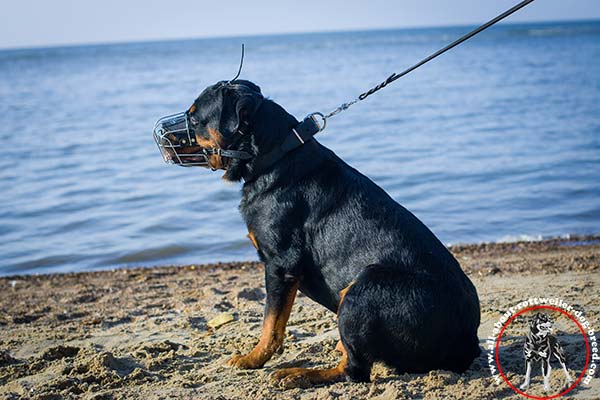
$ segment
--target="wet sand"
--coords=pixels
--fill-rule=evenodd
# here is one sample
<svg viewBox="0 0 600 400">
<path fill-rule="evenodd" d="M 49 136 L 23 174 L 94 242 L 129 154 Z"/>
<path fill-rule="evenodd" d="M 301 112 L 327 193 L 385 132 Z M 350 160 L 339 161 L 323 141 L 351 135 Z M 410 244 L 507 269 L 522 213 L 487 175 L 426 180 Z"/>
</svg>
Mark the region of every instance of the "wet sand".
<svg viewBox="0 0 600 400">
<path fill-rule="evenodd" d="M 520 398 L 505 384 L 496 385 L 490 377 L 485 351 L 464 374 L 436 371 L 425 374 L 396 374 L 379 363 L 373 368 L 372 383 L 363 384 L 343 382 L 309 388 L 282 389 L 268 378 L 277 368 L 293 366 L 324 367 L 335 365 L 340 355 L 334 349 L 338 336 L 334 315 L 301 294 L 297 298 L 288 326 L 284 352 L 273 357 L 263 369 L 246 371 L 229 368 L 225 364 L 232 354 L 250 351 L 260 332 L 264 302 L 263 266 L 258 263 L 248 262 L 177 267 L 138 268 L 109 271 L 0 278 L 0 397 L 10 399 L 24 398 L 45 399 L 78 398 L 101 399 L 152 399 L 165 398 L 196 399 L 355 399 L 462 398 L 469 399 Z M 584 310 L 593 327 L 600 330 L 598 288 L 600 284 L 600 236 L 535 242 L 455 246 L 451 249 L 478 289 L 481 303 L 482 321 L 479 333 L 482 345 L 505 308 L 533 296 L 555 296 L 576 305 Z M 600 378 L 595 377 L 589 385 L 580 384 L 567 398 L 600 399 Z M 532 381 L 531 395 L 543 396 L 541 377 L 538 370 Z M 218 328 L 209 327 L 211 320 L 224 313 L 234 318 Z M 562 370 L 555 364 L 551 381 L 560 382 Z M 506 369 L 518 371 L 523 360 L 515 357 L 514 364 Z M 581 354 L 570 354 L 574 346 L 566 346 L 567 358 L 581 358 Z M 509 379 L 519 381 L 520 377 L 510 373 Z"/>
</svg>

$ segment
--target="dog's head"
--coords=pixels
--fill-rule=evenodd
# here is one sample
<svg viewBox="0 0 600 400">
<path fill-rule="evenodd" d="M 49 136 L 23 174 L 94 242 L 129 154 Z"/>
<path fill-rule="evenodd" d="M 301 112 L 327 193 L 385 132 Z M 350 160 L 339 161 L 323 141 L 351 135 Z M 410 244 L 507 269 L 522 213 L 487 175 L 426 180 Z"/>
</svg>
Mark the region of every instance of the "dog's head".
<svg viewBox="0 0 600 400">
<path fill-rule="evenodd" d="M 247 162 L 253 155 L 249 132 L 253 117 L 263 102 L 263 98 L 260 88 L 253 83 L 245 80 L 237 80 L 232 82 L 222 81 L 206 88 L 193 103 L 187 111 L 162 118 L 155 125 L 154 136 L 165 161 L 184 166 L 203 166 L 215 169 L 226 169 L 225 179 L 238 180 L 238 176 L 228 176 L 229 170 L 235 170 L 236 164 Z"/>
<path fill-rule="evenodd" d="M 542 313 L 535 313 L 530 319 L 529 323 L 531 332 L 536 335 L 544 337 L 551 333 L 553 325 L 554 324 L 552 318 L 548 314 Z"/>
</svg>

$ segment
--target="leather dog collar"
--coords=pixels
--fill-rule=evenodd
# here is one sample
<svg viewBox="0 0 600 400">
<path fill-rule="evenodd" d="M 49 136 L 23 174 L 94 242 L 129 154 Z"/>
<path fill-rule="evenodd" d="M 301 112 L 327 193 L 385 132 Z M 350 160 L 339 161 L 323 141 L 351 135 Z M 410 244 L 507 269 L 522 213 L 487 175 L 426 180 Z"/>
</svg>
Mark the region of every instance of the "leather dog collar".
<svg viewBox="0 0 600 400">
<path fill-rule="evenodd" d="M 252 174 L 243 178 L 246 182 L 254 180 L 260 174 L 283 158 L 287 153 L 299 147 L 311 139 L 315 134 L 324 129 L 325 125 L 318 122 L 318 117 L 324 117 L 319 113 L 314 113 L 309 115 L 299 124 L 288 133 L 282 144 L 277 147 L 266 154 L 258 157 L 257 155 Z"/>
</svg>

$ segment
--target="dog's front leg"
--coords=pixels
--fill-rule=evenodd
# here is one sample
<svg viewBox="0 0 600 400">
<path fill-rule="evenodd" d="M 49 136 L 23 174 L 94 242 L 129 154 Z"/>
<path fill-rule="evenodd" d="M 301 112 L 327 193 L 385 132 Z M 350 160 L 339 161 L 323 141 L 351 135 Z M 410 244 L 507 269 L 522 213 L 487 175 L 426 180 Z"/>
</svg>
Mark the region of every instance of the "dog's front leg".
<svg viewBox="0 0 600 400">
<path fill-rule="evenodd" d="M 531 361 L 528 360 L 526 363 L 526 368 L 525 381 L 520 386 L 520 390 L 524 391 L 525 390 L 529 387 L 530 382 L 531 368 Z"/>
<path fill-rule="evenodd" d="M 550 358 L 549 358 L 545 360 L 542 360 L 542 371 L 544 378 L 544 389 L 546 392 L 550 391 L 550 377 L 551 371 Z"/>
<path fill-rule="evenodd" d="M 282 274 L 269 271 L 269 267 L 265 268 L 267 297 L 261 337 L 258 343 L 251 352 L 246 355 L 238 355 L 229 360 L 228 364 L 238 368 L 247 369 L 260 368 L 267 362 L 278 349 L 282 347 L 285 334 L 285 329 L 299 285 L 299 281 L 295 279 L 291 279 L 286 276 L 281 276 Z"/>
</svg>

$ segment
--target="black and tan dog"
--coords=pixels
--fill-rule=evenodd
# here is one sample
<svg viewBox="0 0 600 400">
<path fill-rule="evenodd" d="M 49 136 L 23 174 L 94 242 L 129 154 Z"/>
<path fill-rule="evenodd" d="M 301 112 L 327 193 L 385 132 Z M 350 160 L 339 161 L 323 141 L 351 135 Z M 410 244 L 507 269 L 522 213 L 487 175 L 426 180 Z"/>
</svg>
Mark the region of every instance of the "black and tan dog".
<svg viewBox="0 0 600 400">
<path fill-rule="evenodd" d="M 288 368 L 277 371 L 273 377 L 285 386 L 294 386 L 300 382 L 313 384 L 337 380 L 344 376 L 353 381 L 369 381 L 373 362 L 382 361 L 400 372 L 424 372 L 435 369 L 463 372 L 480 352 L 477 334 L 481 316 L 476 290 L 453 256 L 425 225 L 368 178 L 347 164 L 312 137 L 313 133 L 276 103 L 263 97 L 258 86 L 248 81 L 220 82 L 204 90 L 187 112 L 192 145 L 179 147 L 179 153 L 205 155 L 211 168 L 225 170 L 224 179 L 235 181 L 244 180 L 240 209 L 249 231 L 249 236 L 265 266 L 266 292 L 266 308 L 260 341 L 250 353 L 233 357 L 228 364 L 242 369 L 261 368 L 283 344 L 285 328 L 298 290 L 338 315 L 342 358 L 337 366 L 329 369 Z M 177 148 L 183 139 L 174 134 L 161 136 L 157 143 Z M 169 152 L 164 159 L 172 160 L 177 157 Z"/>
<path fill-rule="evenodd" d="M 526 373 L 524 382 L 520 387 L 521 390 L 525 390 L 529 387 L 532 367 L 533 362 L 540 362 L 544 381 L 544 390 L 549 392 L 550 386 L 551 360 L 553 356 L 559 361 L 566 377 L 565 385 L 569 385 L 573 382 L 566 365 L 564 351 L 555 336 L 551 334 L 553 322 L 548 314 L 540 313 L 536 313 L 530 318 L 529 325 L 529 330 L 524 345 L 524 355 L 526 363 Z"/>
</svg>

